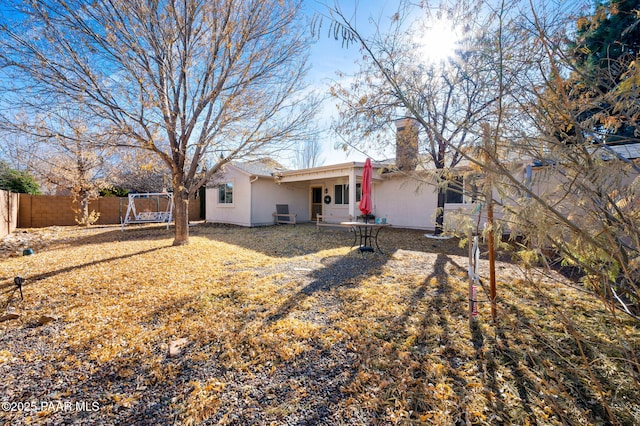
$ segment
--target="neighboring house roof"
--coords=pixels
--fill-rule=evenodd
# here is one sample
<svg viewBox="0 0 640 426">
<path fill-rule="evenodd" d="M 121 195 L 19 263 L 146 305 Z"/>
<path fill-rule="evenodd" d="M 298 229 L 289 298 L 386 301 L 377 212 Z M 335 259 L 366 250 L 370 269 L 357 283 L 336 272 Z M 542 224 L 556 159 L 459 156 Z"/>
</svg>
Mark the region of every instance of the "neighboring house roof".
<svg viewBox="0 0 640 426">
<path fill-rule="evenodd" d="M 628 160 L 636 160 L 640 159 L 640 143 L 631 142 L 633 143 L 620 143 L 603 145 L 595 144 L 589 147 L 591 155 L 597 156 L 603 160 L 613 160 L 616 156 Z M 536 167 L 552 165 L 558 163 L 558 160 L 548 159 L 531 159 L 531 164 Z"/>
<path fill-rule="evenodd" d="M 286 170 L 283 166 L 274 160 L 267 158 L 245 162 L 232 162 L 231 165 L 250 175 L 265 177 L 273 177 L 275 174 Z"/>
<path fill-rule="evenodd" d="M 631 160 L 640 158 L 640 143 L 627 143 L 623 144 L 611 144 L 607 146 L 617 154 L 627 159 Z"/>
</svg>

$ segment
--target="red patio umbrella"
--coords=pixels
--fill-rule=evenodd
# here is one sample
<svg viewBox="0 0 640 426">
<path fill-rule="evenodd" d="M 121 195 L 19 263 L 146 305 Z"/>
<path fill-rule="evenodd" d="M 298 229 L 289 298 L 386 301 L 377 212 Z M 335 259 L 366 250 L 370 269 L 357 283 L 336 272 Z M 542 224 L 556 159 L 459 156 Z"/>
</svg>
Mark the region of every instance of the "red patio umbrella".
<svg viewBox="0 0 640 426">
<path fill-rule="evenodd" d="M 371 187 L 372 183 L 372 169 L 371 160 L 367 158 L 364 165 L 362 177 L 361 192 L 361 199 L 358 207 L 364 216 L 366 223 L 368 220 L 368 215 L 371 214 L 372 210 Z"/>
</svg>

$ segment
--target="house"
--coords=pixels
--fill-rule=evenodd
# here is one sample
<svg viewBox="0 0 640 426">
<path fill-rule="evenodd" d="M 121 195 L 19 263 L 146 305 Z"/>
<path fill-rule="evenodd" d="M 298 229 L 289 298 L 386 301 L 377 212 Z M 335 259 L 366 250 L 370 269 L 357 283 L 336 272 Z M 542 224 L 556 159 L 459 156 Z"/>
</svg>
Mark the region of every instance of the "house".
<svg viewBox="0 0 640 426">
<path fill-rule="evenodd" d="M 276 204 L 288 204 L 290 213 L 296 213 L 298 222 L 316 221 L 318 215 L 322 215 L 324 221 L 336 223 L 361 216 L 358 207 L 364 162 L 350 162 L 298 170 L 286 170 L 271 160 L 258 160 L 251 162 L 226 164 L 223 176 L 216 181 L 215 187 L 207 187 L 206 206 L 206 221 L 213 223 L 225 223 L 246 226 L 260 226 L 273 224 L 273 215 Z M 416 170 L 418 149 L 417 142 L 417 129 L 410 119 L 397 120 L 396 166 L 390 169 L 389 164 L 374 163 L 372 185 L 373 214 L 398 227 L 431 230 L 435 228 L 435 214 L 437 206 L 437 197 L 433 178 L 425 171 L 421 180 L 420 171 Z M 456 209 L 462 205 L 470 205 L 472 200 L 453 190 L 449 195 L 445 210 Z"/>
<path fill-rule="evenodd" d="M 271 160 L 259 160 L 251 162 L 227 164 L 223 175 L 213 187 L 207 188 L 206 205 L 206 221 L 213 223 L 225 223 L 246 226 L 261 226 L 273 224 L 273 214 L 276 210 L 276 204 L 288 204 L 289 212 L 297 214 L 297 223 L 315 221 L 320 214 L 323 221 L 336 223 L 356 218 L 361 215 L 358 206 L 364 162 L 350 162 L 298 170 L 287 170 Z M 417 127 L 412 119 L 396 120 L 396 164 L 374 163 L 372 186 L 373 216 L 384 218 L 395 227 L 428 230 L 434 230 L 437 208 L 436 181 L 432 170 L 420 169 L 418 163 Z M 475 183 L 464 166 L 458 166 L 459 175 L 453 178 L 445 199 L 445 224 L 452 211 L 461 212 L 477 222 Z M 538 182 L 531 187 L 538 194 L 553 193 L 552 189 L 558 182 L 558 176 L 551 178 L 544 171 L 547 167 L 542 163 L 515 161 L 509 164 L 523 182 Z M 614 146 L 613 150 L 627 158 L 637 158 L 640 153 L 640 144 Z M 502 211 L 497 207 L 495 214 L 496 220 L 502 218 Z M 486 218 L 486 212 L 481 210 L 481 227 Z M 506 204 L 515 200 L 500 199 Z M 539 178 L 531 177 L 540 173 Z M 500 196 L 494 191 L 496 199 Z"/>
</svg>

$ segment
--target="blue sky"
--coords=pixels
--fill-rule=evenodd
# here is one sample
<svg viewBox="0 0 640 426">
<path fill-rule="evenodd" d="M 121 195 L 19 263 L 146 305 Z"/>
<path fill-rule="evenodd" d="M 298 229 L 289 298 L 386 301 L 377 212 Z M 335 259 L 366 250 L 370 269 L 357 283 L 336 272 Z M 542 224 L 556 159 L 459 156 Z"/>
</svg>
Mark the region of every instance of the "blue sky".
<svg viewBox="0 0 640 426">
<path fill-rule="evenodd" d="M 341 41 L 328 36 L 328 20 L 323 26 L 319 38 L 311 49 L 310 64 L 310 70 L 307 78 L 309 83 L 317 89 L 319 93 L 328 95 L 331 82 L 338 79 L 336 72 L 340 71 L 348 75 L 357 72 L 359 68 L 356 62 L 361 58 L 358 45 L 343 47 Z M 355 10 L 356 27 L 361 34 L 367 35 L 375 26 L 369 22 L 370 17 L 384 24 L 396 12 L 399 0 L 306 0 L 304 8 L 309 18 L 319 13 L 327 13 L 327 5 L 333 7 L 337 3 L 343 11 L 346 16 L 352 16 Z M 318 118 L 320 125 L 326 130 L 320 139 L 323 147 L 322 159 L 325 165 L 349 161 L 362 161 L 366 158 L 365 154 L 353 151 L 348 154 L 333 148 L 337 137 L 328 130 L 332 118 L 335 114 L 336 99 L 327 99 L 324 103 Z M 593 5 L 592 0 L 533 0 L 539 6 L 544 5 L 551 6 L 551 2 L 562 9 L 576 11 L 581 6 Z M 434 40 L 435 44 L 425 45 L 425 49 L 441 49 L 450 37 L 450 33 L 441 33 L 437 37 L 424 35 L 426 44 L 429 39 Z M 374 152 L 367 153 L 374 159 L 383 159 L 394 155 L 392 145 L 386 153 Z M 437 5 L 440 1 L 433 1 L 432 5 Z"/>
<path fill-rule="evenodd" d="M 340 40 L 336 40 L 328 36 L 329 22 L 325 19 L 318 38 L 312 48 L 310 58 L 310 68 L 307 80 L 319 93 L 328 95 L 331 82 L 338 80 L 338 71 L 348 75 L 357 72 L 359 68 L 357 62 L 361 56 L 358 45 L 343 46 Z M 336 99 L 327 99 L 323 104 L 318 118 L 320 125 L 325 131 L 320 139 L 323 147 L 322 157 L 325 165 L 351 161 L 364 161 L 366 155 L 355 151 L 347 154 L 341 150 L 335 150 L 334 145 L 336 138 L 328 129 L 332 117 L 335 113 Z M 388 17 L 394 12 L 397 5 L 397 1 L 371 0 L 360 1 L 354 0 L 337 1 L 342 9 L 348 17 L 355 11 L 359 29 L 366 30 L 372 26 L 367 22 L 371 16 L 375 19 Z M 334 6 L 333 0 L 325 1 L 308 0 L 305 6 L 306 13 L 311 17 L 315 14 L 326 14 L 326 5 Z"/>
</svg>

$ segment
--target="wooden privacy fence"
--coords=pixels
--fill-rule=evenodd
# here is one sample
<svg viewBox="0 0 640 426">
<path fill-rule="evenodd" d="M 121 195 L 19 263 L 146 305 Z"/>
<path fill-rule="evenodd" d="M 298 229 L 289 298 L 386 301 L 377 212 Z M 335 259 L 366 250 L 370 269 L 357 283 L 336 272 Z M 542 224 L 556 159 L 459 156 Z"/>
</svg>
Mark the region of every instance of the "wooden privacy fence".
<svg viewBox="0 0 640 426">
<path fill-rule="evenodd" d="M 19 195 L 8 191 L 0 190 L 0 238 L 2 238 L 13 231 L 18 225 Z"/>
<path fill-rule="evenodd" d="M 69 196 L 56 196 L 20 194 L 18 228 L 35 228 L 51 226 L 76 226 L 73 197 Z M 89 211 L 93 210 L 100 214 L 97 225 L 120 224 L 127 210 L 128 197 L 101 197 L 89 203 Z M 156 209 L 164 210 L 166 206 L 166 200 L 158 200 L 152 198 L 136 201 L 136 208 L 140 211 L 156 211 Z M 201 220 L 200 207 L 200 198 L 189 200 L 189 221 Z"/>
</svg>

